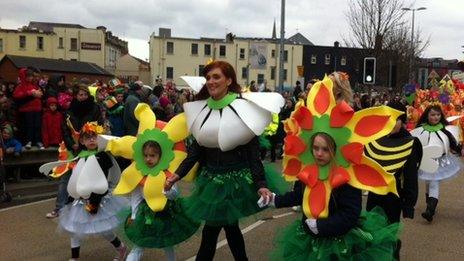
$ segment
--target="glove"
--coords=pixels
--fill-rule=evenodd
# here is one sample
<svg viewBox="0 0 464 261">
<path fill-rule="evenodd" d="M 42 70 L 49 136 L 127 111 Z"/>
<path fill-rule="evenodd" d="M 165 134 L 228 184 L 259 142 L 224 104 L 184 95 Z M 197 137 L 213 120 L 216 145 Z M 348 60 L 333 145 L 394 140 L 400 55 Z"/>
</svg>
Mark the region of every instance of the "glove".
<svg viewBox="0 0 464 261">
<path fill-rule="evenodd" d="M 166 191 L 163 190 L 163 194 L 170 200 L 175 200 L 173 199 L 177 198 L 178 194 L 177 187 L 176 185 L 173 185 L 170 190 Z"/>
<path fill-rule="evenodd" d="M 263 208 L 267 206 L 275 207 L 275 199 L 274 201 L 276 194 L 274 193 L 272 193 L 272 197 L 265 197 L 261 196 L 257 202 L 258 206 L 261 208 Z"/>
<path fill-rule="evenodd" d="M 316 219 L 309 218 L 311 219 L 306 219 L 305 222 L 308 227 L 314 234 L 318 234 L 317 223 Z"/>
</svg>

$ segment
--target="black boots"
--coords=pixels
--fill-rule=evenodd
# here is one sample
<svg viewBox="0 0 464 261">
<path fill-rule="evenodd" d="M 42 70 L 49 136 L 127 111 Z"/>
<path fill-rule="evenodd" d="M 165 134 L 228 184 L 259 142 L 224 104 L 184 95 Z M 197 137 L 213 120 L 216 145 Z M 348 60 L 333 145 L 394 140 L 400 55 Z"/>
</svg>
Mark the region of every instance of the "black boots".
<svg viewBox="0 0 464 261">
<path fill-rule="evenodd" d="M 426 211 L 421 214 L 423 218 L 430 222 L 433 220 L 433 217 L 435 213 L 435 209 L 436 209 L 438 203 L 438 199 L 433 197 L 428 197 L 427 193 L 426 195 L 427 199 L 426 200 L 427 206 Z"/>
</svg>

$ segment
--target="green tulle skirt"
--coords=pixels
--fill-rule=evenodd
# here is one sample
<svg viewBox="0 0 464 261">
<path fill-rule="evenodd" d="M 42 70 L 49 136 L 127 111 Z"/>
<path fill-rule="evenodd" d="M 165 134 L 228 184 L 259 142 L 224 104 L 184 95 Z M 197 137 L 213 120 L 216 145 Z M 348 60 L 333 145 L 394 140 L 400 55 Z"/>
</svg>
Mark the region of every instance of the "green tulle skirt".
<svg viewBox="0 0 464 261">
<path fill-rule="evenodd" d="M 148 248 L 162 248 L 176 245 L 188 239 L 196 232 L 200 225 L 200 223 L 193 220 L 187 216 L 185 214 L 183 203 L 183 199 L 177 199 L 175 200 L 168 200 L 167 204 L 164 210 L 160 212 L 154 212 L 150 209 L 145 201 L 142 201 L 139 206 L 136 217 L 131 224 L 125 223 L 124 230 L 126 237 L 134 244 L 139 247 Z M 130 213 L 127 213 L 126 220 L 130 217 Z"/>
<path fill-rule="evenodd" d="M 351 230 L 343 236 L 326 238 L 320 237 L 315 237 L 305 231 L 301 220 L 297 220 L 282 231 L 276 238 L 276 248 L 271 254 L 271 260 L 287 260 L 291 261 L 310 260 L 369 260 L 394 260 L 393 253 L 397 243 L 400 227 L 399 223 L 389 224 L 386 216 L 381 208 L 375 208 L 369 212 L 363 211 L 360 218 L 358 227 Z"/>
</svg>

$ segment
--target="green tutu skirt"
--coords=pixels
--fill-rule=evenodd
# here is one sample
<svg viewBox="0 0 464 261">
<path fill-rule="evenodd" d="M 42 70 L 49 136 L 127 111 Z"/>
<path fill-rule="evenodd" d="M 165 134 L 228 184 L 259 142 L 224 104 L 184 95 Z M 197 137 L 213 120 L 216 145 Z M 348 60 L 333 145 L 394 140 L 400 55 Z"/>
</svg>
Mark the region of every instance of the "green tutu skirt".
<svg viewBox="0 0 464 261">
<path fill-rule="evenodd" d="M 125 221 L 124 230 L 125 234 L 130 241 L 138 247 L 149 248 L 163 248 L 176 245 L 188 239 L 196 232 L 200 225 L 200 223 L 194 221 L 185 215 L 182 199 L 178 199 L 174 200 L 168 200 L 167 204 L 164 210 L 156 213 L 151 210 L 145 201 L 142 201 L 139 206 L 136 217 L 130 225 Z M 126 216 L 126 220 L 131 217 L 129 212 Z"/>
<path fill-rule="evenodd" d="M 288 261 L 313 260 L 369 260 L 394 260 L 393 253 L 397 243 L 400 227 L 399 223 L 389 224 L 386 216 L 381 208 L 375 208 L 369 212 L 363 211 L 360 218 L 358 227 L 350 230 L 347 234 L 339 237 L 316 237 L 306 232 L 303 227 L 301 220 L 297 220 L 286 228 L 277 236 L 276 241 L 277 248 L 271 254 L 271 260 L 284 260 Z"/>
</svg>

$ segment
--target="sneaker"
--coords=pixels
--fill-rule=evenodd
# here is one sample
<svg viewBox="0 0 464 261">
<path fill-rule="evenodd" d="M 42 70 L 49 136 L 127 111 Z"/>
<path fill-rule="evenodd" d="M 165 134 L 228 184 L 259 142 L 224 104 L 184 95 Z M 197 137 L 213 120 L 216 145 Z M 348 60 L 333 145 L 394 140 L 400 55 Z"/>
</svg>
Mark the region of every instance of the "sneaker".
<svg viewBox="0 0 464 261">
<path fill-rule="evenodd" d="M 33 147 L 32 146 L 31 142 L 29 142 L 25 145 L 25 149 L 29 150 Z"/>
<path fill-rule="evenodd" d="M 46 218 L 51 219 L 55 218 L 59 216 L 59 214 L 57 210 L 53 210 L 52 212 L 46 214 Z"/>
<path fill-rule="evenodd" d="M 40 150 L 44 150 L 45 148 L 42 142 L 37 142 L 37 146 Z"/>
<path fill-rule="evenodd" d="M 125 260 L 125 259 L 127 252 L 127 246 L 123 243 L 121 241 L 121 245 L 117 248 L 118 254 L 113 260 L 116 261 L 120 260 L 121 261 Z"/>
<path fill-rule="evenodd" d="M 293 205 L 292 210 L 296 212 L 300 212 L 301 210 L 301 206 L 294 206 Z"/>
</svg>

